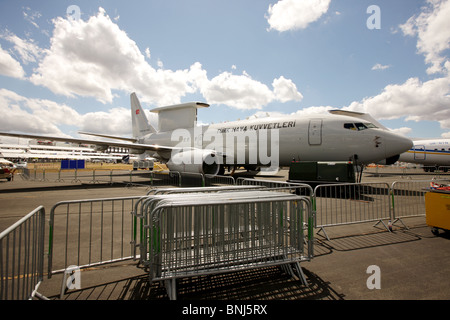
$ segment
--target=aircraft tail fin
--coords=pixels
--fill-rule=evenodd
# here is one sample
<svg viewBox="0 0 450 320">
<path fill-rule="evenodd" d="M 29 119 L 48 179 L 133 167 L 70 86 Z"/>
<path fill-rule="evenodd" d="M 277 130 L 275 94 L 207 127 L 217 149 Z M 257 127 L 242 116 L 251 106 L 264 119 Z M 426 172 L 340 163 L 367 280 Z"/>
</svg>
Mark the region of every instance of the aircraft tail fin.
<svg viewBox="0 0 450 320">
<path fill-rule="evenodd" d="M 142 137 L 147 134 L 154 133 L 157 131 L 153 127 L 148 121 L 144 111 L 141 106 L 139 100 L 134 92 L 130 95 L 131 111 L 132 125 L 132 129 L 133 137 L 138 138 Z"/>
</svg>

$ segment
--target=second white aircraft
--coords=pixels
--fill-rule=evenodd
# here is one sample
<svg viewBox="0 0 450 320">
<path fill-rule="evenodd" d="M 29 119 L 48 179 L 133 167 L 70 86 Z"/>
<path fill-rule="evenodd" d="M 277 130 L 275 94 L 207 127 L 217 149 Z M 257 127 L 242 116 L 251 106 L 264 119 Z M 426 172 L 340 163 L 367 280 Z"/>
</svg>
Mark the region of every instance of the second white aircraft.
<svg viewBox="0 0 450 320">
<path fill-rule="evenodd" d="M 424 171 L 433 171 L 440 166 L 446 173 L 450 167 L 450 139 L 425 139 L 423 140 L 415 140 L 412 148 L 406 152 L 400 155 L 399 161 L 419 164 L 423 165 Z"/>
</svg>

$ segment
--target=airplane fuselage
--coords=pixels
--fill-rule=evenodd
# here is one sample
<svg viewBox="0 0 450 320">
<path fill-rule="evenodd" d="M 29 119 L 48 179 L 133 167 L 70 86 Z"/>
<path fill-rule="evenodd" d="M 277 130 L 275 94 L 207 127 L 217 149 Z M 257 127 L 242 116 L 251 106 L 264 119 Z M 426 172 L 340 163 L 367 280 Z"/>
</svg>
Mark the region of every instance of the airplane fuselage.
<svg viewBox="0 0 450 320">
<path fill-rule="evenodd" d="M 290 164 L 292 160 L 311 161 L 345 161 L 354 159 L 356 154 L 359 163 L 371 163 L 394 157 L 412 146 L 411 140 L 386 130 L 374 127 L 367 122 L 351 117 L 332 115 L 320 115 L 316 116 L 291 116 L 274 118 L 270 117 L 215 124 L 199 127 L 180 129 L 147 135 L 144 139 L 143 143 L 176 147 L 193 148 L 216 151 L 227 155 L 224 164 L 268 166 L 274 165 L 285 166 Z"/>
<path fill-rule="evenodd" d="M 406 152 L 401 154 L 399 161 L 413 163 L 421 164 L 425 166 L 450 166 L 450 139 L 433 139 L 431 140 L 418 140 L 414 141 L 414 145 L 411 149 Z"/>
</svg>

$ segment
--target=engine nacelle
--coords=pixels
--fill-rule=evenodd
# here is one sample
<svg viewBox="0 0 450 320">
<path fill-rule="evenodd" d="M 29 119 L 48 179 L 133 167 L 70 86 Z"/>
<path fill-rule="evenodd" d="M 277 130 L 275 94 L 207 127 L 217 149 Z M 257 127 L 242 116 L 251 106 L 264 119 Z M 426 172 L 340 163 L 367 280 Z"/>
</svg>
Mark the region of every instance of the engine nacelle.
<svg viewBox="0 0 450 320">
<path fill-rule="evenodd" d="M 220 167 L 220 162 L 218 157 L 213 151 L 196 149 L 192 149 L 188 150 L 182 151 L 172 155 L 170 159 L 166 164 L 170 171 L 186 172 L 191 173 L 197 173 L 213 175 L 217 175 L 219 171 Z"/>
</svg>

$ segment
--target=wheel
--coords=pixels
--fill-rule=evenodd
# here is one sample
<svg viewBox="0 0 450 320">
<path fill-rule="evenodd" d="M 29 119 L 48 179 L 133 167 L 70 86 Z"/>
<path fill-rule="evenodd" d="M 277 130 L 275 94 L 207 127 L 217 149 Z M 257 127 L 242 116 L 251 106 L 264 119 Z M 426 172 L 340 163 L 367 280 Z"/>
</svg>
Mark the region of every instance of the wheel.
<svg viewBox="0 0 450 320">
<path fill-rule="evenodd" d="M 434 227 L 431 229 L 432 234 L 436 236 L 439 235 L 439 229 Z"/>
</svg>

